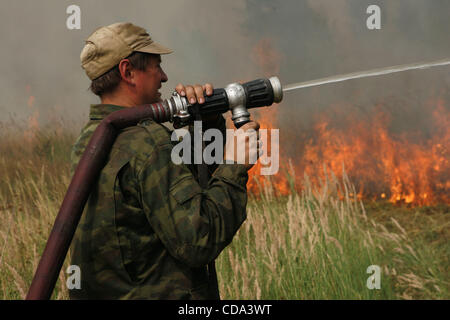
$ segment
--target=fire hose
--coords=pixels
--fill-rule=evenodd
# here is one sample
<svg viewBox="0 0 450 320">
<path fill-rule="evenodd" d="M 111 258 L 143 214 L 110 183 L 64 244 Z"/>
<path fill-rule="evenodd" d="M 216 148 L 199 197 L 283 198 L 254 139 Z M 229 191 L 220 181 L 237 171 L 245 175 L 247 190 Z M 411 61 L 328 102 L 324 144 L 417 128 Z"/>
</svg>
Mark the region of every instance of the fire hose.
<svg viewBox="0 0 450 320">
<path fill-rule="evenodd" d="M 213 114 L 221 114 L 231 110 L 233 123 L 238 128 L 250 121 L 250 114 L 247 109 L 272 105 L 281 101 L 283 97 L 283 91 L 280 81 L 276 76 L 271 78 L 254 80 L 243 84 L 235 83 L 230 84 L 224 88 L 214 89 L 212 96 L 206 96 L 204 104 L 189 104 L 186 98 L 174 93 L 171 98 L 157 103 L 128 108 L 114 112 L 103 119 L 94 132 L 78 164 L 56 218 L 27 295 L 26 300 L 45 300 L 50 298 L 90 193 L 97 180 L 102 169 L 105 165 L 114 142 L 120 131 L 128 127 L 137 125 L 143 119 L 152 119 L 158 123 L 171 121 L 176 129 L 185 126 L 193 122 L 195 113 L 201 117 Z"/>
</svg>

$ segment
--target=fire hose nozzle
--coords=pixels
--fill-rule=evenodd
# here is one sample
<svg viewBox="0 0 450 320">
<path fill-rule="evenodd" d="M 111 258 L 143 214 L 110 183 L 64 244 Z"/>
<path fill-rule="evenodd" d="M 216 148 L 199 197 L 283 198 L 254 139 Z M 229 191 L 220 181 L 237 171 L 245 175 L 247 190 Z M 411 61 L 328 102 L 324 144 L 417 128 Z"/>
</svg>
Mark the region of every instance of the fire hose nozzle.
<svg viewBox="0 0 450 320">
<path fill-rule="evenodd" d="M 278 103 L 282 101 L 283 97 L 283 89 L 280 81 L 278 77 L 274 76 L 270 78 L 269 79 L 270 83 L 271 83 L 274 94 L 274 103 Z"/>
<path fill-rule="evenodd" d="M 232 120 L 237 128 L 250 121 L 250 114 L 247 109 L 266 106 L 281 102 L 283 95 L 283 90 L 279 78 L 274 76 L 268 79 L 257 79 L 243 84 L 237 83 L 231 83 L 224 88 L 214 89 L 213 94 L 205 97 L 205 103 L 191 105 L 185 97 L 181 97 L 175 92 L 172 97 L 165 102 L 172 115 L 170 121 L 174 123 L 174 127 L 177 128 L 187 125 L 194 120 L 193 114 L 198 111 L 202 116 L 206 115 L 224 113 L 230 110 L 232 113 Z"/>
</svg>

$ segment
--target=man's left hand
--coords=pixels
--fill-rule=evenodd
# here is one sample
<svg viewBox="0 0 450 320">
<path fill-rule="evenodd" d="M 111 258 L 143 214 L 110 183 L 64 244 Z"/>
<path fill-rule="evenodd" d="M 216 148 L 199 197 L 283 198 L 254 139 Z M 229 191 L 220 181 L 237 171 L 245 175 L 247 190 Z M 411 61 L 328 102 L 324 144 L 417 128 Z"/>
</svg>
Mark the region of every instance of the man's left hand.
<svg viewBox="0 0 450 320">
<path fill-rule="evenodd" d="M 175 89 L 180 95 L 186 97 L 190 104 L 196 104 L 194 103 L 203 104 L 205 101 L 205 92 L 207 97 L 213 95 L 213 85 L 209 83 L 202 85 L 197 84 L 192 86 L 193 85 L 189 85 L 185 86 L 179 82 Z M 206 126 L 216 127 L 216 123 L 222 118 L 220 114 L 215 115 L 214 113 L 203 118 L 203 120 Z"/>
<path fill-rule="evenodd" d="M 189 103 L 192 104 L 198 103 L 202 105 L 205 101 L 204 92 L 208 96 L 212 95 L 213 93 L 213 88 L 212 84 L 207 83 L 203 85 L 195 84 L 197 85 L 189 85 L 185 86 L 181 83 L 176 86 L 175 90 L 182 96 L 186 97 Z"/>
</svg>

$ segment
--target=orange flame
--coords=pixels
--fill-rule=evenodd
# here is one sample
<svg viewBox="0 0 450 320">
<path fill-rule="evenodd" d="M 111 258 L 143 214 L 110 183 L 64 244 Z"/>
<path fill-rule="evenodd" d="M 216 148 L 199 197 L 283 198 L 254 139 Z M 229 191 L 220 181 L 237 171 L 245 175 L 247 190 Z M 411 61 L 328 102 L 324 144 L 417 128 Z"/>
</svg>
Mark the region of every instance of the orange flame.
<svg viewBox="0 0 450 320">
<path fill-rule="evenodd" d="M 368 120 L 351 121 L 352 125 L 343 129 L 333 128 L 329 119 L 324 115 L 315 125 L 311 137 L 298 153 L 302 155 L 294 164 L 295 172 L 306 173 L 312 182 L 317 185 L 325 178 L 324 166 L 328 172 L 332 171 L 338 178 L 342 178 L 343 168 L 358 190 L 357 198 L 386 199 L 393 203 L 404 203 L 410 205 L 428 205 L 438 203 L 450 203 L 450 113 L 445 109 L 443 100 L 438 100 L 431 104 L 434 135 L 427 140 L 419 139 L 412 139 L 411 136 L 420 137 L 420 133 L 395 135 L 389 132 L 388 127 L 390 120 L 388 115 L 381 111 L 377 111 L 375 115 Z M 286 177 L 271 177 L 272 181 L 282 194 L 288 193 L 287 187 L 288 183 Z M 254 177 L 249 181 L 248 188 L 253 192 L 258 192 L 256 180 L 262 184 L 263 177 Z M 270 128 L 273 124 L 267 119 L 276 119 L 276 115 L 269 115 L 270 112 L 264 114 L 261 123 Z M 280 147 L 280 166 L 287 163 L 287 157 Z M 297 177 L 296 184 L 300 189 L 303 181 Z M 258 171 L 252 169 L 251 175 L 255 175 Z"/>
<path fill-rule="evenodd" d="M 391 118 L 385 113 L 379 110 L 367 120 L 353 119 L 351 126 L 343 129 L 336 129 L 331 126 L 331 121 L 324 116 L 314 125 L 311 137 L 297 146 L 292 164 L 299 177 L 292 177 L 295 181 L 295 188 L 301 190 L 304 181 L 300 178 L 306 174 L 312 183 L 316 185 L 325 178 L 324 167 L 328 173 L 332 171 L 338 179 L 342 179 L 343 169 L 357 189 L 357 198 L 384 199 L 394 203 L 405 203 L 411 205 L 427 205 L 437 203 L 450 203 L 450 113 L 444 108 L 445 102 L 441 99 L 429 103 L 428 109 L 432 110 L 434 135 L 425 141 L 420 133 L 396 135 L 389 132 L 388 127 Z M 287 164 L 291 160 L 284 149 L 285 144 L 281 141 L 280 150 L 280 172 L 268 179 L 259 175 L 261 165 L 259 161 L 249 172 L 248 190 L 257 195 L 260 191 L 259 186 L 269 181 L 275 188 L 278 194 L 284 195 L 290 193 L 288 180 L 284 172 L 292 172 Z M 279 62 L 283 55 L 274 48 L 271 39 L 261 39 L 253 49 L 253 59 L 266 76 L 276 75 L 279 71 Z M 278 123 L 277 107 L 273 106 L 261 112 L 257 111 L 253 114 L 263 129 L 279 128 L 283 130 Z M 270 154 L 271 145 L 266 146 Z M 290 147 L 297 142 L 289 142 Z M 291 157 L 293 151 L 289 150 Z"/>
<path fill-rule="evenodd" d="M 27 101 L 27 104 L 30 109 L 33 110 L 31 115 L 28 118 L 28 127 L 24 132 L 24 137 L 26 141 L 31 142 L 36 137 L 36 133 L 39 129 L 39 120 L 38 122 L 39 115 L 39 111 L 35 109 L 34 105 L 35 99 L 34 95 L 30 95 Z M 26 89 L 26 90 L 28 94 L 31 90 L 31 86 L 27 84 Z"/>
</svg>

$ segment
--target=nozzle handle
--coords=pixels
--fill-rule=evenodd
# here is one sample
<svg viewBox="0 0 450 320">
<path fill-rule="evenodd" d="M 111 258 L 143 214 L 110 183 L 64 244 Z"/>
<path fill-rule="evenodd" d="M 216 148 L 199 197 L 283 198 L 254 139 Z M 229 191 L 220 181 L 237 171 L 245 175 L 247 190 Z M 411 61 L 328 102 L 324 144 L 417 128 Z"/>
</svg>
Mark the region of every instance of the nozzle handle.
<svg viewBox="0 0 450 320">
<path fill-rule="evenodd" d="M 203 104 L 199 104 L 200 113 L 203 117 L 211 114 L 221 114 L 227 112 L 229 109 L 229 103 L 227 95 L 223 88 L 213 89 L 213 94 L 209 96 L 205 95 L 205 101 Z M 196 108 L 196 104 L 188 106 L 189 113 L 193 114 L 194 109 Z"/>
<path fill-rule="evenodd" d="M 268 79 L 258 79 L 242 84 L 245 91 L 246 101 L 246 106 L 248 109 L 253 108 L 272 105 L 274 100 L 274 95 L 271 83 Z"/>
</svg>

